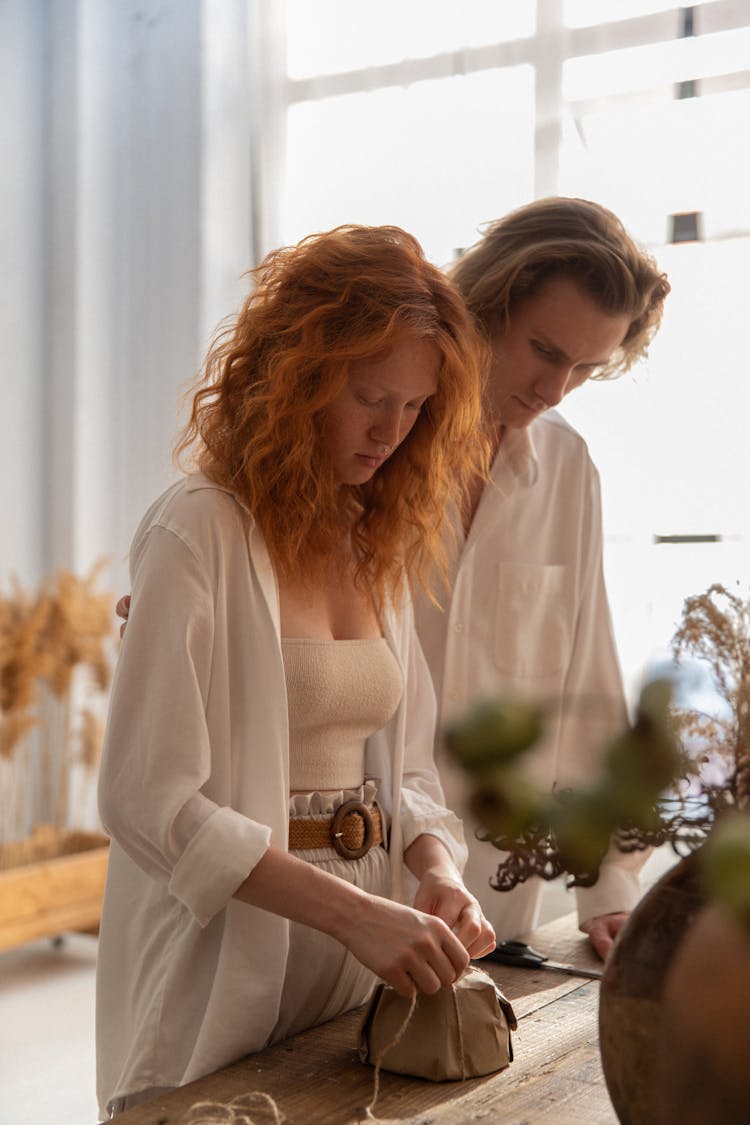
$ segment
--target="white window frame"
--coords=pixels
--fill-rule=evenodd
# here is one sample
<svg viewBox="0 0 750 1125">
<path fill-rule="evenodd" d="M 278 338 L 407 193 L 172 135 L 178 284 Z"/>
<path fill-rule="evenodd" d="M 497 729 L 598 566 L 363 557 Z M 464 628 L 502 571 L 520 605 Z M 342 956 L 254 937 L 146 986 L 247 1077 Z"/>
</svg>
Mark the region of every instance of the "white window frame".
<svg viewBox="0 0 750 1125">
<path fill-rule="evenodd" d="M 279 185 L 283 183 L 287 110 L 294 104 L 309 101 L 526 64 L 534 66 L 535 82 L 534 195 L 538 198 L 558 192 L 563 113 L 571 113 L 574 119 L 674 91 L 671 82 L 657 88 L 638 88 L 636 74 L 632 92 L 599 98 L 565 101 L 563 94 L 563 70 L 566 60 L 631 47 L 653 45 L 678 40 L 681 6 L 647 15 L 586 27 L 566 27 L 563 23 L 563 0 L 537 0 L 535 35 L 512 41 L 460 49 L 420 58 L 297 79 L 286 75 L 286 5 L 283 0 L 251 0 L 251 62 L 255 94 L 252 130 L 255 211 L 253 244 L 262 255 L 280 244 Z M 697 34 L 739 30 L 750 25 L 747 0 L 715 0 L 692 5 Z M 699 95 L 750 87 L 750 69 L 701 79 Z"/>
</svg>

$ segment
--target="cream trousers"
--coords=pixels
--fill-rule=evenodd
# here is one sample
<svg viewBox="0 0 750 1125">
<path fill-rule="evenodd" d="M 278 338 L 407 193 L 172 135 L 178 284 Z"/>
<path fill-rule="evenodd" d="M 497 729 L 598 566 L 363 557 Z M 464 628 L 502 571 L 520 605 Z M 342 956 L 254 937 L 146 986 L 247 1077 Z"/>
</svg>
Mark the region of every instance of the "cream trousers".
<svg viewBox="0 0 750 1125">
<path fill-rule="evenodd" d="M 343 946 L 332 938 L 308 926 L 290 922 L 290 947 L 278 1019 L 269 1039 L 270 1045 L 361 1005 L 367 1001 L 378 979 Z M 370 893 L 388 898 L 390 889 L 390 866 L 387 852 L 383 846 L 376 846 L 358 860 L 345 860 L 332 848 L 294 850 L 294 855 Z M 369 780 L 360 788 L 324 793 L 296 794 L 290 797 L 290 817 L 332 815 L 342 803 L 355 799 L 371 806 L 376 796 L 377 785 Z M 150 1088 L 114 1100 L 110 1119 L 138 1105 L 155 1100 L 170 1088 Z"/>
</svg>

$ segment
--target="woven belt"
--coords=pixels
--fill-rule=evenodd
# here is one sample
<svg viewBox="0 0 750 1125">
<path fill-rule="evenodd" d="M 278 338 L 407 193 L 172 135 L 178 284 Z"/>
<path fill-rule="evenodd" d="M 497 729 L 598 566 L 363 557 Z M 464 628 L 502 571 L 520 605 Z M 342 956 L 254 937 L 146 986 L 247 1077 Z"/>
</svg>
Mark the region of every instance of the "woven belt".
<svg viewBox="0 0 750 1125">
<path fill-rule="evenodd" d="M 289 818 L 289 850 L 295 850 L 333 847 L 342 858 L 353 860 L 363 857 L 371 847 L 383 843 L 381 817 L 377 808 L 370 808 L 357 800 L 350 800 L 339 807 L 333 816 L 323 818 L 303 817 Z"/>
</svg>

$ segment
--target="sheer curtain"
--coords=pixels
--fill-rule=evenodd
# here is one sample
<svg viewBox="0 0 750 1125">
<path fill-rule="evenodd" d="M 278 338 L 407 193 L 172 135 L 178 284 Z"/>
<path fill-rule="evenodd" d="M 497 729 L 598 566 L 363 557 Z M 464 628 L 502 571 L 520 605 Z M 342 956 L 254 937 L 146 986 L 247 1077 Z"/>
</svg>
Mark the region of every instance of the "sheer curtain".
<svg viewBox="0 0 750 1125">
<path fill-rule="evenodd" d="M 126 553 L 136 522 L 148 502 L 171 477 L 170 449 L 177 423 L 178 391 L 196 369 L 211 328 L 236 305 L 245 287 L 241 277 L 254 258 L 248 121 L 257 107 L 248 64 L 250 11 L 244 0 L 187 0 L 172 6 L 153 0 L 8 0 L 0 6 L 4 173 L 0 186 L 3 244 L 0 356 L 1 371 L 0 462 L 5 487 L 0 555 L 0 581 L 15 572 L 25 585 L 35 585 L 43 574 L 62 566 L 82 573 L 101 555 L 111 559 L 109 579 L 117 590 L 127 582 Z"/>
</svg>

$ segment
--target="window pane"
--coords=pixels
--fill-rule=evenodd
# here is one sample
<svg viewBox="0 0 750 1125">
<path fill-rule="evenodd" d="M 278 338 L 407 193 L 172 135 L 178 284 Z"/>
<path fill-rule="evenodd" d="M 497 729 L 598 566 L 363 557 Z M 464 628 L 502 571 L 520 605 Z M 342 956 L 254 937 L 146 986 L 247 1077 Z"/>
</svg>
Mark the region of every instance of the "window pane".
<svg viewBox="0 0 750 1125">
<path fill-rule="evenodd" d="M 656 253 L 659 264 L 667 272 L 673 289 L 666 301 L 663 325 L 652 344 L 646 364 L 614 381 L 591 382 L 565 400 L 565 412 L 587 435 L 609 494 L 609 529 L 619 535 L 629 526 L 660 534 L 718 532 L 731 535 L 750 532 L 750 507 L 739 502 L 741 488 L 750 477 L 750 444 L 747 440 L 747 420 L 750 416 L 750 382 L 745 377 L 746 281 L 750 267 L 750 237 L 708 244 L 661 246 Z"/>
<path fill-rule="evenodd" d="M 563 65 L 563 96 L 568 102 L 664 86 L 702 77 L 730 74 L 747 69 L 750 56 L 750 27 L 737 30 L 720 32 L 568 59 Z"/>
<path fill-rule="evenodd" d="M 535 29 L 536 0 L 516 0 L 512 3 L 489 3 L 485 0 L 382 0 L 375 4 L 337 0 L 287 0 L 287 64 L 290 77 L 299 78 L 358 69 L 470 47 L 508 41 L 532 35 Z"/>
<path fill-rule="evenodd" d="M 564 24 L 569 27 L 591 26 L 613 21 L 617 21 L 675 9 L 679 6 L 674 0 L 564 0 L 563 15 Z M 712 0 L 703 0 L 703 4 L 712 2 Z"/>
<path fill-rule="evenodd" d="M 288 117 L 285 189 L 282 205 L 282 237 L 285 242 L 346 222 L 398 224 L 417 236 L 434 262 L 449 262 L 455 249 L 468 246 L 477 239 L 477 227 L 530 198 L 533 190 L 533 68 L 525 66 L 419 83 L 407 88 L 392 88 L 292 105 Z"/>
<path fill-rule="evenodd" d="M 750 470 L 750 444 L 747 440 L 747 420 L 750 415 L 750 384 L 745 376 L 746 279 L 750 270 L 750 237 L 714 243 L 659 247 L 656 258 L 668 274 L 673 289 L 666 302 L 663 327 L 652 344 L 649 360 L 637 370 L 611 382 L 589 383 L 564 401 L 563 412 L 584 435 L 601 473 L 609 589 L 625 669 L 634 675 L 650 654 L 667 648 L 686 595 L 704 591 L 714 581 L 733 586 L 739 579 L 746 590 L 750 564 L 750 509 L 744 501 Z M 721 543 L 653 544 L 653 535 L 722 535 Z"/>
<path fill-rule="evenodd" d="M 750 89 L 687 99 L 666 99 L 583 116 L 575 127 L 569 118 L 566 126 L 560 164 L 561 190 L 564 194 L 589 195 L 610 206 L 639 238 L 657 244 L 668 239 L 668 215 L 681 212 L 701 212 L 704 238 L 750 233 L 750 146 L 744 143 L 750 119 Z"/>
</svg>

